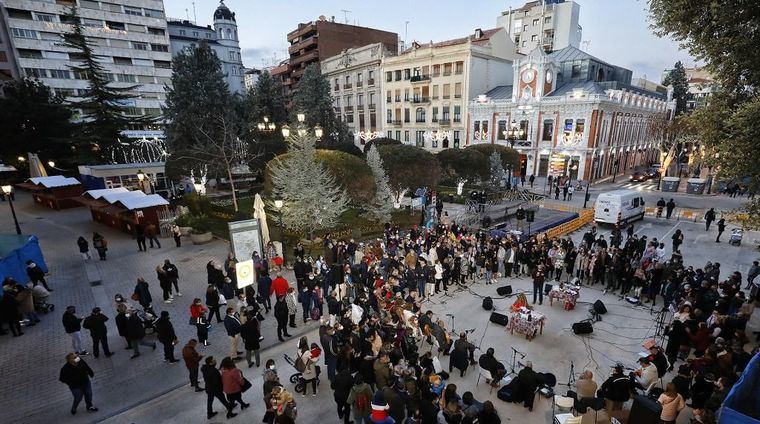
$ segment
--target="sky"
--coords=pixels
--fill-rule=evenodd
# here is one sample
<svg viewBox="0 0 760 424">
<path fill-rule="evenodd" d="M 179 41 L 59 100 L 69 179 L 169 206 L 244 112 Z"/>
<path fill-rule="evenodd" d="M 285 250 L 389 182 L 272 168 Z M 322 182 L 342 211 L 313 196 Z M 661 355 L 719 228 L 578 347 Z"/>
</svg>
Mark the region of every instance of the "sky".
<svg viewBox="0 0 760 424">
<path fill-rule="evenodd" d="M 225 4 L 236 14 L 244 66 L 258 68 L 271 65 L 287 57 L 287 45 L 286 34 L 296 28 L 298 23 L 316 20 L 321 14 L 342 23 L 347 18 L 349 23 L 395 32 L 409 43 L 416 42 L 441 41 L 470 34 L 477 28 L 495 28 L 497 16 L 510 7 L 519 8 L 526 0 L 472 0 L 466 1 L 436 0 L 393 0 L 371 1 L 327 0 L 225 0 Z M 576 0 L 580 5 L 580 24 L 583 28 L 582 40 L 589 41 L 586 51 L 602 60 L 632 70 L 635 77 L 642 77 L 659 82 L 663 69 L 669 69 L 679 59 L 687 66 L 694 66 L 694 60 L 672 40 L 655 37 L 649 26 L 646 0 Z M 219 4 L 217 0 L 164 0 L 167 17 L 196 20 L 199 25 L 213 24 L 213 11 Z"/>
</svg>

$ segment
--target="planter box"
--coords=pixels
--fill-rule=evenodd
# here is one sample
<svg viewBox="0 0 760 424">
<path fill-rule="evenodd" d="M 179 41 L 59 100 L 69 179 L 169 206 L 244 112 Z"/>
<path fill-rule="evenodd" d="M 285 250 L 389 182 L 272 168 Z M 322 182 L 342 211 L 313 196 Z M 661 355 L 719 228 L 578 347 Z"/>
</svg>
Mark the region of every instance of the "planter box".
<svg viewBox="0 0 760 424">
<path fill-rule="evenodd" d="M 197 234 L 190 234 L 191 239 L 192 243 L 197 245 L 204 244 L 211 242 L 213 238 L 213 236 L 211 232 L 205 232 L 207 233 Z"/>
<path fill-rule="evenodd" d="M 179 227 L 181 235 L 186 236 L 190 235 L 191 231 L 192 231 L 192 227 Z"/>
</svg>

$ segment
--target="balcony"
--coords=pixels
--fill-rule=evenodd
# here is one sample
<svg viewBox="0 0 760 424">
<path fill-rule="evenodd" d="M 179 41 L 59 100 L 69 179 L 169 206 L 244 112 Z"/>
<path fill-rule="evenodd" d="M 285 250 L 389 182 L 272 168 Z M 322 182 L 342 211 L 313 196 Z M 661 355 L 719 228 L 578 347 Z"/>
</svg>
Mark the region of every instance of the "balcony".
<svg viewBox="0 0 760 424">
<path fill-rule="evenodd" d="M 288 54 L 292 54 L 298 51 L 317 44 L 318 42 L 318 36 L 314 35 L 304 40 L 296 42 L 288 47 Z"/>
<path fill-rule="evenodd" d="M 430 98 L 425 96 L 426 97 L 420 96 L 415 96 L 412 101 L 412 103 L 417 104 L 425 104 L 430 103 Z"/>
<path fill-rule="evenodd" d="M 455 94 L 454 97 L 455 99 L 459 99 L 463 96 L 460 94 Z"/>
<path fill-rule="evenodd" d="M 352 112 L 353 110 L 353 106 L 349 105 L 348 105 L 344 107 L 345 111 L 348 112 Z"/>
<path fill-rule="evenodd" d="M 363 87 L 363 82 L 360 81 L 356 83 L 356 87 L 359 88 Z"/>
<path fill-rule="evenodd" d="M 415 123 L 426 123 L 426 120 L 424 119 L 417 119 L 416 118 Z"/>
<path fill-rule="evenodd" d="M 449 119 L 441 119 L 438 121 L 441 126 L 450 126 L 451 124 L 451 120 Z"/>
<path fill-rule="evenodd" d="M 344 89 L 347 90 L 352 88 L 353 87 L 352 83 L 345 83 L 343 86 Z"/>
<path fill-rule="evenodd" d="M 395 126 L 400 126 L 402 125 L 402 121 L 400 120 L 391 120 L 387 122 L 390 123 Z"/>
<path fill-rule="evenodd" d="M 367 84 L 369 86 L 374 86 L 375 80 L 373 79 L 368 79 Z"/>
<path fill-rule="evenodd" d="M 400 96 L 396 96 L 395 98 L 395 102 L 401 102 L 401 98 Z"/>
<path fill-rule="evenodd" d="M 450 76 L 452 74 L 451 70 L 447 70 L 449 71 L 444 71 L 442 75 L 445 76 Z"/>
<path fill-rule="evenodd" d="M 294 66 L 300 63 L 311 61 L 319 59 L 319 49 L 315 49 L 296 56 L 291 56 L 289 62 L 290 66 Z"/>
<path fill-rule="evenodd" d="M 376 110 L 376 104 L 372 103 L 374 104 L 369 104 L 368 106 L 369 110 L 374 111 L 372 110 Z"/>
<path fill-rule="evenodd" d="M 334 87 L 334 91 L 338 91 L 340 90 L 340 86 L 339 85 L 335 85 Z"/>
<path fill-rule="evenodd" d="M 387 103 L 391 103 L 392 102 L 392 98 L 391 97 L 387 97 L 386 100 Z"/>
<path fill-rule="evenodd" d="M 449 99 L 452 97 L 449 95 L 443 95 L 442 98 L 445 99 Z"/>
<path fill-rule="evenodd" d="M 340 113 L 341 111 L 341 107 L 339 106 L 334 106 L 333 108 L 335 113 Z"/>
<path fill-rule="evenodd" d="M 439 98 L 439 96 L 433 96 L 432 95 L 431 100 L 438 100 Z"/>
<path fill-rule="evenodd" d="M 463 69 L 459 69 L 455 71 L 455 75 L 462 75 L 463 73 Z"/>
<path fill-rule="evenodd" d="M 411 80 L 410 80 L 412 84 L 419 83 L 425 83 L 429 82 L 431 78 L 430 77 L 429 75 L 416 75 L 411 77 Z"/>
</svg>

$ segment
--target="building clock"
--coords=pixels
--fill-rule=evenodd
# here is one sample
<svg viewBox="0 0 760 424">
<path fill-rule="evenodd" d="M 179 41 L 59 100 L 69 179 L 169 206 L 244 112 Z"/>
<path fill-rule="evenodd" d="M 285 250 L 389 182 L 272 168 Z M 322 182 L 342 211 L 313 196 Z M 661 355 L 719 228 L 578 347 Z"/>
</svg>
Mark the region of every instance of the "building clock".
<svg viewBox="0 0 760 424">
<path fill-rule="evenodd" d="M 530 69 L 527 70 L 522 73 L 522 81 L 527 84 L 533 81 L 534 77 L 534 71 Z"/>
</svg>

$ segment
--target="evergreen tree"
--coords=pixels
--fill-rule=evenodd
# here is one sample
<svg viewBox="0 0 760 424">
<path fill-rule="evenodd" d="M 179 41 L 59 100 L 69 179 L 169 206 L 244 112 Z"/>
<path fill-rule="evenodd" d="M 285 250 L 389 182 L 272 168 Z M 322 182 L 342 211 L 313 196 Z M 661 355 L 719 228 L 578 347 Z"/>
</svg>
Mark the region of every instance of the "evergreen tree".
<svg viewBox="0 0 760 424">
<path fill-rule="evenodd" d="M 391 215 L 393 208 L 393 195 L 390 186 L 389 179 L 383 166 L 382 160 L 376 146 L 374 144 L 369 150 L 366 157 L 367 163 L 371 170 L 375 181 L 375 193 L 373 198 L 369 205 L 369 214 L 378 221 L 385 223 L 390 221 Z"/>
<path fill-rule="evenodd" d="M 281 84 L 277 81 L 266 71 L 262 71 L 255 85 L 247 92 L 246 99 L 246 119 L 249 129 L 255 132 L 257 128 L 257 123 L 263 122 L 264 117 L 268 117 L 269 121 L 275 123 L 278 127 L 287 121 L 287 113 Z"/>
<path fill-rule="evenodd" d="M 163 113 L 167 121 L 166 132 L 168 145 L 174 151 L 179 151 L 195 144 L 196 131 L 198 127 L 212 128 L 216 117 L 220 114 L 226 114 L 226 109 L 230 108 L 235 109 L 235 100 L 230 93 L 221 68 L 221 62 L 205 40 L 201 40 L 198 45 L 194 45 L 178 53 L 173 59 L 172 86 L 166 88 L 166 101 Z"/>
<path fill-rule="evenodd" d="M 330 83 L 321 72 L 317 64 L 312 64 L 307 67 L 298 84 L 298 88 L 293 97 L 292 114 L 304 113 L 306 118 L 305 124 L 311 127 L 320 124 L 324 131 L 323 139 L 329 142 L 336 143 L 350 141 L 347 126 L 333 113 L 333 102 Z"/>
<path fill-rule="evenodd" d="M 677 61 L 674 66 L 674 67 L 667 75 L 662 84 L 666 86 L 672 86 L 673 90 L 673 98 L 676 102 L 676 107 L 675 114 L 678 115 L 685 112 L 688 93 L 688 81 L 686 73 L 681 61 Z"/>
<path fill-rule="evenodd" d="M 26 156 L 27 152 L 37 153 L 43 161 L 52 160 L 66 168 L 74 165 L 72 151 L 75 146 L 71 142 L 70 137 L 73 125 L 70 121 L 72 115 L 71 110 L 64 105 L 64 99 L 54 94 L 50 88 L 37 79 L 24 78 L 8 82 L 2 86 L 3 96 L 0 96 L 0 128 L 3 128 L 3 154 L 6 160 L 20 156 Z"/>
<path fill-rule="evenodd" d="M 285 225 L 295 231 L 311 234 L 314 230 L 329 229 L 338 224 L 341 215 L 348 207 L 348 198 L 344 190 L 340 189 L 335 179 L 315 157 L 315 136 L 308 134 L 302 136 L 294 132 L 289 139 L 290 144 L 289 155 L 281 160 L 277 158 L 269 164 L 272 177 L 274 198 L 283 200 L 282 216 Z"/>
<path fill-rule="evenodd" d="M 500 153 L 495 151 L 489 156 L 489 164 L 491 179 L 491 181 L 495 186 L 500 187 L 502 186 L 506 177 L 506 173 L 503 166 Z"/>
<path fill-rule="evenodd" d="M 135 90 L 139 85 L 115 86 L 111 83 L 112 76 L 101 63 L 100 56 L 96 54 L 88 38 L 84 33 L 84 28 L 75 5 L 67 11 L 66 16 L 72 27 L 70 32 L 64 33 L 62 45 L 71 49 L 78 58 L 77 64 L 68 66 L 76 76 L 87 81 L 87 89 L 72 102 L 72 106 L 82 111 L 76 134 L 77 142 L 81 145 L 80 156 L 93 156 L 93 159 L 103 158 L 105 153 L 116 146 L 120 132 L 135 124 L 148 124 L 154 121 L 150 118 L 129 116 L 128 100 L 134 97 L 129 93 Z"/>
</svg>

